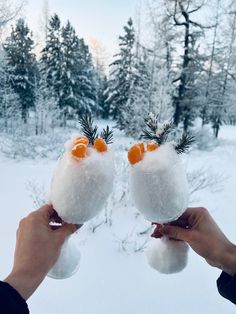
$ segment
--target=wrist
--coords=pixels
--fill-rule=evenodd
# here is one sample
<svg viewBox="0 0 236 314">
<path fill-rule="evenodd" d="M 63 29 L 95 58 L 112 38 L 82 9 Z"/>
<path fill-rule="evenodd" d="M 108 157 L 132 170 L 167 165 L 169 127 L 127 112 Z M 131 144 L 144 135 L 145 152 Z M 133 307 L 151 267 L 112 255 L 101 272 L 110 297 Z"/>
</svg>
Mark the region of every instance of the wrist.
<svg viewBox="0 0 236 314">
<path fill-rule="evenodd" d="M 45 276 L 43 275 L 32 276 L 29 272 L 22 270 L 15 271 L 14 268 L 13 270 L 4 281 L 5 282 L 9 284 L 21 295 L 23 299 L 27 300 L 34 292 L 38 287 L 43 280 Z"/>
<path fill-rule="evenodd" d="M 221 269 L 225 272 L 231 276 L 234 276 L 236 273 L 236 245 L 235 245 L 231 243 L 227 248 L 225 252 L 222 256 L 221 263 Z"/>
</svg>

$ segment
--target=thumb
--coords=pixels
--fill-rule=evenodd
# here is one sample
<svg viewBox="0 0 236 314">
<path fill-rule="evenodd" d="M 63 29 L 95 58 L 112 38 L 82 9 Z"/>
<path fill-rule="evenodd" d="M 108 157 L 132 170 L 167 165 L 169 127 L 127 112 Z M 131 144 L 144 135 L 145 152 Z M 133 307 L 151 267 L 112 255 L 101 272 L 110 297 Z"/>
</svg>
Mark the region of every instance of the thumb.
<svg viewBox="0 0 236 314">
<path fill-rule="evenodd" d="M 74 233 L 78 230 L 78 226 L 74 224 L 69 224 L 65 223 L 65 224 L 56 230 L 54 231 L 63 241 L 68 237 Z"/>
<path fill-rule="evenodd" d="M 159 230 L 161 234 L 168 236 L 169 238 L 173 238 L 173 239 L 185 241 L 187 242 L 189 238 L 189 230 L 177 226 L 167 225 L 163 225 Z"/>
</svg>

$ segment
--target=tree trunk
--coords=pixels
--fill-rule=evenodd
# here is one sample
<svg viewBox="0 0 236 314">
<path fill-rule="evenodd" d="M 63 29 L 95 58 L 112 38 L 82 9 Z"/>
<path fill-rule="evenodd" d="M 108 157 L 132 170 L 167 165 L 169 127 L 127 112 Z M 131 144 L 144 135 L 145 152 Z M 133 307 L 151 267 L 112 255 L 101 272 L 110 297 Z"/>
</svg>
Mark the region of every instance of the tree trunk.
<svg viewBox="0 0 236 314">
<path fill-rule="evenodd" d="M 186 71 L 189 65 L 189 60 L 190 62 L 189 55 L 189 43 L 190 29 L 189 16 L 187 12 L 183 11 L 182 10 L 182 15 L 184 16 L 186 23 L 184 24 L 185 28 L 184 45 L 184 53 L 183 60 L 182 69 L 180 77 L 180 82 L 178 90 L 178 98 L 177 96 L 174 102 L 175 107 L 174 120 L 175 125 L 178 126 L 180 120 L 184 105 L 183 102 L 185 94 L 187 81 L 187 76 Z"/>
</svg>

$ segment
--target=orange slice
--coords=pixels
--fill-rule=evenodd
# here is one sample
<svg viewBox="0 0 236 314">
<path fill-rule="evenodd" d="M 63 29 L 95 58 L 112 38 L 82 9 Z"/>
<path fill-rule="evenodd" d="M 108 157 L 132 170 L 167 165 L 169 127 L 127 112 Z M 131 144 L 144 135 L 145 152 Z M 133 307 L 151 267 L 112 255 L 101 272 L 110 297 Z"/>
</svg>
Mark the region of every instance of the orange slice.
<svg viewBox="0 0 236 314">
<path fill-rule="evenodd" d="M 139 144 L 132 146 L 129 151 L 128 154 L 128 158 L 129 162 L 133 165 L 139 162 L 143 159 L 143 154 Z"/>
<path fill-rule="evenodd" d="M 99 152 L 106 152 L 108 149 L 107 145 L 104 139 L 100 138 L 97 138 L 94 142 L 94 148 Z"/>
<path fill-rule="evenodd" d="M 75 145 L 72 150 L 72 155 L 78 158 L 84 158 L 86 157 L 87 147 L 85 144 L 81 143 L 76 145 Z"/>
<path fill-rule="evenodd" d="M 149 142 L 147 145 L 147 150 L 150 151 L 156 151 L 154 150 L 158 149 L 158 144 L 153 142 Z"/>
<path fill-rule="evenodd" d="M 87 137 L 79 137 L 74 140 L 74 145 L 81 144 L 85 144 L 87 146 L 89 143 L 89 141 Z"/>
<path fill-rule="evenodd" d="M 138 144 L 140 148 L 142 153 L 146 152 L 145 151 L 145 148 L 144 143 L 140 143 Z"/>
</svg>

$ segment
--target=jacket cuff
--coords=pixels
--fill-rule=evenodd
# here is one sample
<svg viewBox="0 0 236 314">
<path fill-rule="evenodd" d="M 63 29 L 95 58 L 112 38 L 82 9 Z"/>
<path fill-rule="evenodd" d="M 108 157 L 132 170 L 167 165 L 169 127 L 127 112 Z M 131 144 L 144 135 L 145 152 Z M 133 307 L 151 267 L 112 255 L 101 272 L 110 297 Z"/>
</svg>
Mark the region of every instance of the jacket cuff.
<svg viewBox="0 0 236 314">
<path fill-rule="evenodd" d="M 226 298 L 227 299 L 233 303 L 236 304 L 236 274 L 233 276 L 231 276 L 224 272 L 223 271 L 217 281 L 217 286 L 218 290 L 222 297 Z"/>
<path fill-rule="evenodd" d="M 18 314 L 28 314 L 29 312 L 28 306 L 26 302 L 17 291 L 12 286 L 5 282 L 0 281 L 0 309 L 7 309 L 5 310 L 6 312 L 4 313 L 9 313 L 13 314 L 17 313 Z"/>
</svg>

